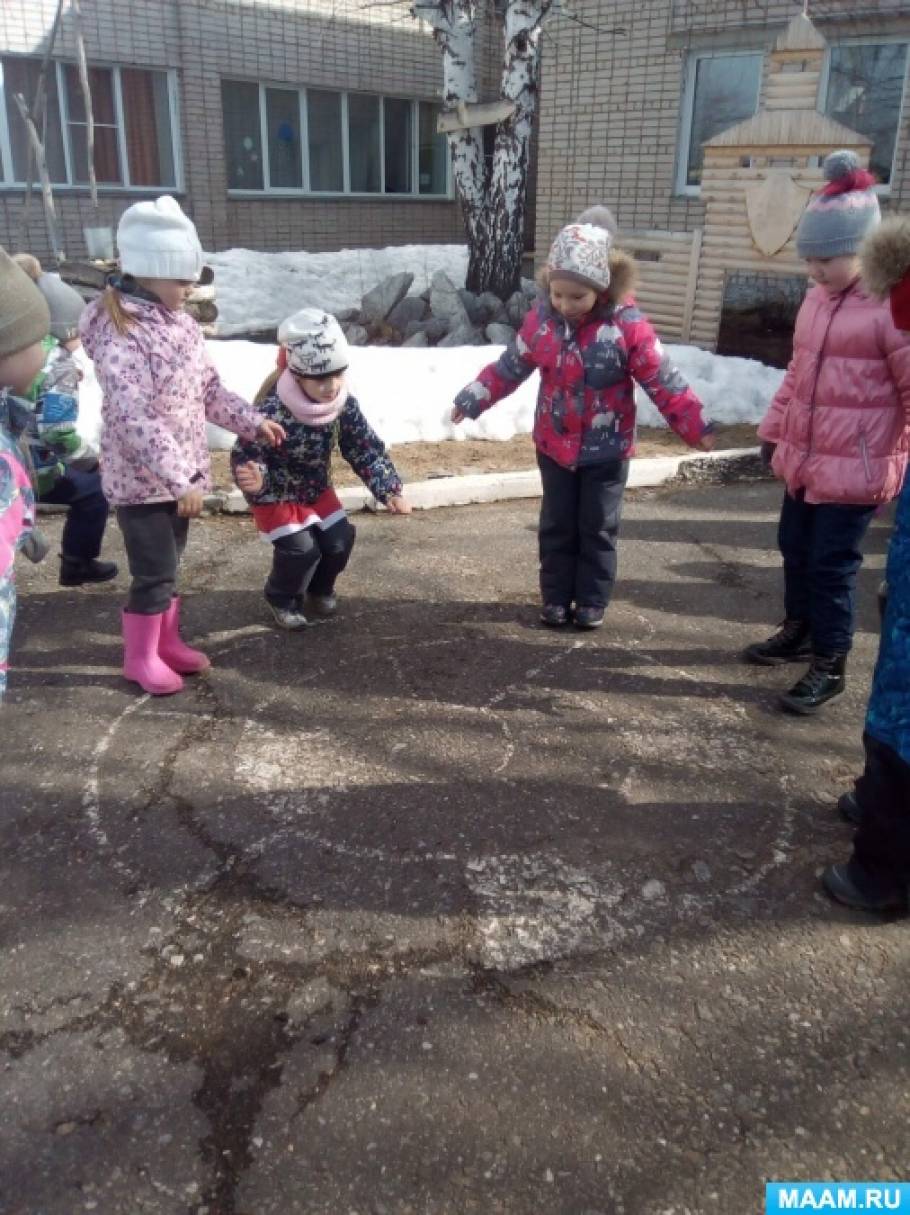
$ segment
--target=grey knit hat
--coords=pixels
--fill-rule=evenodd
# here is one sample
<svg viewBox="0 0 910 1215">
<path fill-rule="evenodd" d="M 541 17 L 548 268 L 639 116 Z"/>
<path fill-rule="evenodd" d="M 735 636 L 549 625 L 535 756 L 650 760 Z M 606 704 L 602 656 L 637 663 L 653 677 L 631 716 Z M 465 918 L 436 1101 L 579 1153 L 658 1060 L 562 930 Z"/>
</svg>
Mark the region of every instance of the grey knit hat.
<svg viewBox="0 0 910 1215">
<path fill-rule="evenodd" d="M 79 337 L 79 320 L 85 307 L 85 302 L 80 294 L 71 286 L 63 281 L 58 273 L 44 272 L 37 280 L 37 287 L 48 303 L 51 322 L 49 331 L 59 342 L 65 342 Z"/>
<path fill-rule="evenodd" d="M 0 248 L 0 359 L 15 354 L 40 341 L 49 333 L 50 321 L 48 306 L 40 291 L 24 271 L 15 263 L 4 249 Z"/>
<path fill-rule="evenodd" d="M 828 184 L 810 200 L 797 228 L 796 239 L 797 250 L 800 258 L 826 258 L 856 254 L 865 235 L 880 223 L 881 217 L 878 199 L 874 191 L 875 178 L 871 173 L 860 168 L 858 157 L 851 150 L 840 150 L 830 154 L 822 164 Z"/>
</svg>

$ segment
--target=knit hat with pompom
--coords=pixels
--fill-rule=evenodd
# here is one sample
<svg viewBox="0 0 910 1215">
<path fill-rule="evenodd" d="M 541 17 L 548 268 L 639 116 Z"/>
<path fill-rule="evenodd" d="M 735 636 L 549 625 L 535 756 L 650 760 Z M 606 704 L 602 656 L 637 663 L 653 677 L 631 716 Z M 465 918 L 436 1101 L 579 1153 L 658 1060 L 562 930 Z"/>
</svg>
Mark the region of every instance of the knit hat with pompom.
<svg viewBox="0 0 910 1215">
<path fill-rule="evenodd" d="M 606 291 L 610 284 L 609 253 L 616 230 L 616 222 L 610 211 L 605 206 L 594 206 L 583 212 L 576 222 L 568 225 L 559 232 L 551 248 L 546 265 L 550 280 L 559 279 L 571 281 L 599 292 Z"/>
<path fill-rule="evenodd" d="M 797 228 L 796 243 L 799 256 L 804 259 L 817 258 L 821 259 L 856 254 L 863 239 L 869 231 L 880 223 L 881 217 L 878 199 L 874 191 L 875 177 L 868 171 L 860 168 L 858 156 L 852 150 L 840 150 L 830 154 L 823 162 L 823 172 L 828 184 L 810 200 Z"/>
</svg>

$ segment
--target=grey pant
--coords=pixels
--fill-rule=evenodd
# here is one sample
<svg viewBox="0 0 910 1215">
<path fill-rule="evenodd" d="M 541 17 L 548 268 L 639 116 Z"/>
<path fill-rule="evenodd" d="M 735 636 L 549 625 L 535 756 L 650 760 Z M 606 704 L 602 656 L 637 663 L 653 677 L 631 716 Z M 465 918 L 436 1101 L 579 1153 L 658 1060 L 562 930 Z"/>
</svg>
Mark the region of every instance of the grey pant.
<svg viewBox="0 0 910 1215">
<path fill-rule="evenodd" d="M 265 598 L 276 607 L 293 608 L 308 589 L 314 595 L 326 596 L 333 593 L 336 579 L 346 567 L 356 536 L 356 528 L 345 517 L 325 530 L 310 527 L 280 538 L 273 542 L 273 560 L 271 572 L 265 586 Z"/>
<path fill-rule="evenodd" d="M 117 506 L 116 515 L 123 536 L 132 578 L 126 610 L 135 614 L 156 615 L 167 610 L 175 593 L 178 566 L 187 542 L 189 519 L 177 516 L 177 502 Z"/>
</svg>

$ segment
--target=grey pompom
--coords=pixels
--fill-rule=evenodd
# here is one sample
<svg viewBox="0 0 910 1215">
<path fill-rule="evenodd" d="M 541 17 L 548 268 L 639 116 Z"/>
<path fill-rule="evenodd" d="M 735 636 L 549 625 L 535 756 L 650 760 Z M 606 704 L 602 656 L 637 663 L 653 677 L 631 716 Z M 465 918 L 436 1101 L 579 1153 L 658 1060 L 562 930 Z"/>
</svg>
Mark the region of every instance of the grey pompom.
<svg viewBox="0 0 910 1215">
<path fill-rule="evenodd" d="M 599 204 L 588 208 L 579 215 L 576 222 L 587 224 L 606 230 L 611 237 L 615 237 L 618 232 L 618 225 L 612 213 L 606 206 Z"/>
<path fill-rule="evenodd" d="M 830 153 L 823 162 L 823 170 L 825 178 L 829 181 L 835 181 L 847 176 L 859 169 L 860 163 L 856 153 L 848 149 L 843 149 Z"/>
</svg>

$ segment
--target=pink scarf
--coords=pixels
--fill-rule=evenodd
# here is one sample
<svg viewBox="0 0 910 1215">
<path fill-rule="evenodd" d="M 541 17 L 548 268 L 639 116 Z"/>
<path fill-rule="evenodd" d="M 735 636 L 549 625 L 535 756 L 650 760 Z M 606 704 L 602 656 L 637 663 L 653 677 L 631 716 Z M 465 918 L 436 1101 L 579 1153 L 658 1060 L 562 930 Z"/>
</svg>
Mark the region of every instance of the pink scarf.
<svg viewBox="0 0 910 1215">
<path fill-rule="evenodd" d="M 279 398 L 295 419 L 305 424 L 313 426 L 327 426 L 334 422 L 340 414 L 349 395 L 346 386 L 342 386 L 335 398 L 325 402 L 317 402 L 308 397 L 290 371 L 285 369 L 278 379 L 277 388 Z"/>
</svg>

